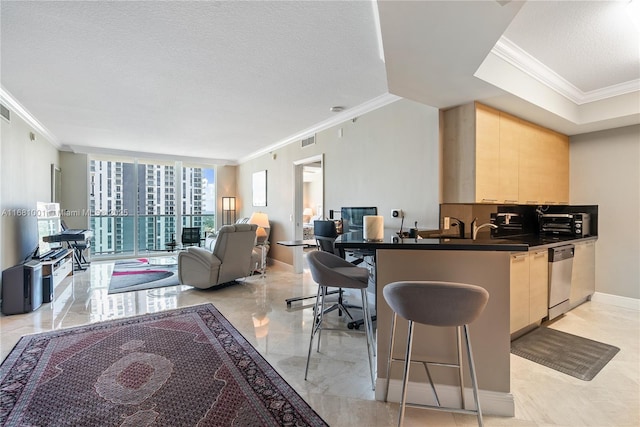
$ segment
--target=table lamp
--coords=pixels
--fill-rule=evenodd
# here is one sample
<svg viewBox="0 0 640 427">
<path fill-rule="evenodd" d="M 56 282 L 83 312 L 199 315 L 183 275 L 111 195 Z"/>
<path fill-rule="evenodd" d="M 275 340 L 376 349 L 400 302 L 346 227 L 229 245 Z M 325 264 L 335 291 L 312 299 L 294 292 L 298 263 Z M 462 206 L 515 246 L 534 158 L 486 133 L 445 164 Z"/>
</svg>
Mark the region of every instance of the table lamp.
<svg viewBox="0 0 640 427">
<path fill-rule="evenodd" d="M 308 208 L 304 208 L 303 213 L 303 222 L 307 223 L 310 221 L 310 217 L 313 216 L 313 211 L 312 209 L 307 207 Z"/>
<path fill-rule="evenodd" d="M 257 232 L 256 230 L 257 240 L 259 243 L 263 243 L 267 238 L 267 233 L 266 229 L 270 228 L 268 217 L 267 213 L 259 212 L 253 212 L 248 222 L 248 223 L 257 225 L 258 227 Z"/>
</svg>

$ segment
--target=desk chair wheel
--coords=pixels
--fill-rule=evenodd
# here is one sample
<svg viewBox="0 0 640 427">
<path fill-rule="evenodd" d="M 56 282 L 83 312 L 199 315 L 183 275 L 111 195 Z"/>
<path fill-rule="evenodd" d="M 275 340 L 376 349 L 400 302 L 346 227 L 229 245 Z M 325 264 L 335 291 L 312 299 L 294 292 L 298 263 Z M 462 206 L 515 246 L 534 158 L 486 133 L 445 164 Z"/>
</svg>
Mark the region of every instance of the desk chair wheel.
<svg viewBox="0 0 640 427">
<path fill-rule="evenodd" d="M 357 320 L 352 322 L 349 322 L 347 326 L 348 326 L 349 329 L 354 329 L 359 330 L 360 326 L 361 326 L 364 324 L 364 320 L 362 319 Z M 372 315 L 371 317 L 371 321 L 373 322 L 377 320 L 377 315 Z"/>
</svg>

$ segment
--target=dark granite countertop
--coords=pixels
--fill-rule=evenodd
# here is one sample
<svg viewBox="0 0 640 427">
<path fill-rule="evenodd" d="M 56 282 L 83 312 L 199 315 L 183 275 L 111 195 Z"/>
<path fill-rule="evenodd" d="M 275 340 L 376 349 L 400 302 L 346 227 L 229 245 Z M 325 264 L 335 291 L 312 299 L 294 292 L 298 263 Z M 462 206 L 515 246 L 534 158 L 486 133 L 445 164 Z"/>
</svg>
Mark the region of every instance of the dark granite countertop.
<svg viewBox="0 0 640 427">
<path fill-rule="evenodd" d="M 361 232 L 352 232 L 340 235 L 335 242 L 336 247 L 348 249 L 367 249 L 371 250 L 380 249 L 436 250 L 496 251 L 506 251 L 510 252 L 534 250 L 587 240 L 595 240 L 598 236 L 593 236 L 577 239 L 570 236 L 556 237 L 548 237 L 532 235 L 510 236 L 505 238 L 479 237 L 475 240 L 456 238 L 399 238 L 394 230 L 385 230 L 385 239 L 381 241 L 365 241 Z"/>
</svg>

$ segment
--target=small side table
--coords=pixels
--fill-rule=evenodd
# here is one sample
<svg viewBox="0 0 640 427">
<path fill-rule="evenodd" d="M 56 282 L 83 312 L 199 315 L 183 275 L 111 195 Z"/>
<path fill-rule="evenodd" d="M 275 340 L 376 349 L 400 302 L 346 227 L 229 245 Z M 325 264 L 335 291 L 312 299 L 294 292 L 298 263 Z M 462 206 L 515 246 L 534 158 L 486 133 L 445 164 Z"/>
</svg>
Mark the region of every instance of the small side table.
<svg viewBox="0 0 640 427">
<path fill-rule="evenodd" d="M 316 242 L 315 239 L 310 239 L 306 240 L 298 240 L 282 241 L 278 241 L 277 244 L 293 248 L 293 263 L 294 273 L 299 274 L 303 272 L 303 266 L 302 257 L 303 253 L 302 249 L 309 247 L 316 246 Z"/>
</svg>

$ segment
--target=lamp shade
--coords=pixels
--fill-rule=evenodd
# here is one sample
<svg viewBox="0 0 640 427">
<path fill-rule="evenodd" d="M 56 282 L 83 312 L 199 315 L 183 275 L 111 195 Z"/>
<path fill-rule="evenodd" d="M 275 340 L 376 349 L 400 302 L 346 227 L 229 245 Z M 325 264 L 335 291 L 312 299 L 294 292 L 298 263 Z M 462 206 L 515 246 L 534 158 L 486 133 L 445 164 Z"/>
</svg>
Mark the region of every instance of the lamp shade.
<svg viewBox="0 0 640 427">
<path fill-rule="evenodd" d="M 260 212 L 253 212 L 248 222 L 251 224 L 255 224 L 259 226 L 257 227 L 270 228 L 269 223 L 268 216 L 266 213 Z"/>
<path fill-rule="evenodd" d="M 312 216 L 313 214 L 313 213 L 312 209 L 307 207 L 308 208 L 304 208 L 303 212 L 303 216 Z"/>
<path fill-rule="evenodd" d="M 363 228 L 363 236 L 365 240 L 370 241 L 379 241 L 383 240 L 384 236 L 384 218 L 381 216 L 364 215 L 363 218 L 364 227 Z"/>
<path fill-rule="evenodd" d="M 222 200 L 222 208 L 224 211 L 228 211 L 235 210 L 236 208 L 236 201 L 235 197 L 223 197 Z"/>
</svg>

